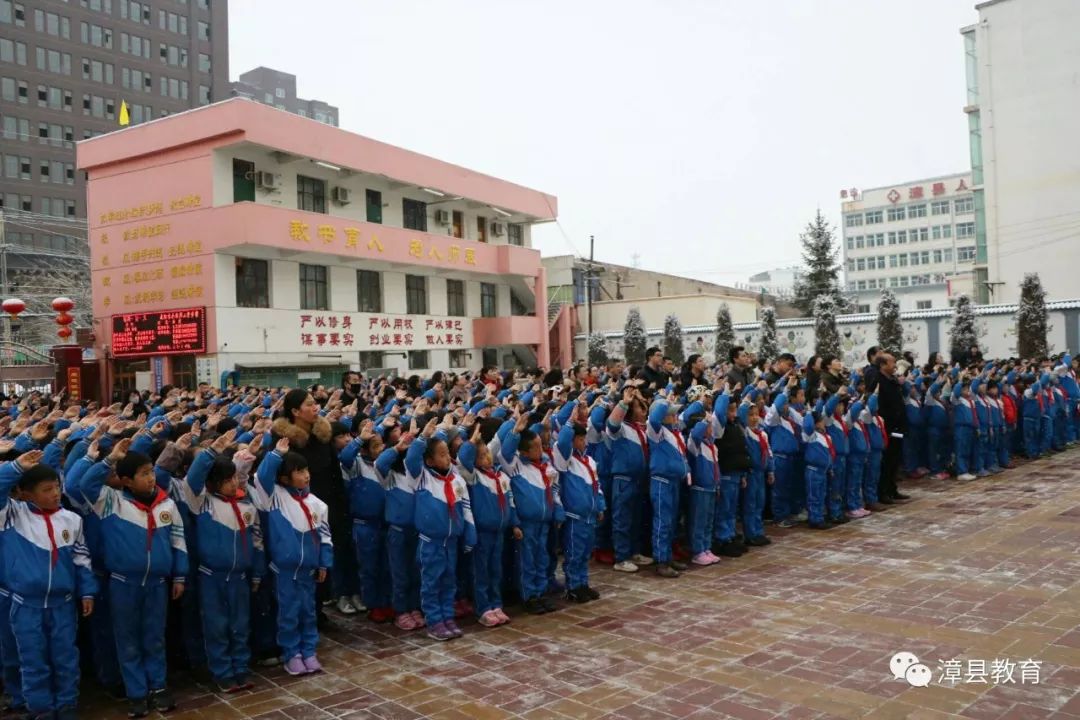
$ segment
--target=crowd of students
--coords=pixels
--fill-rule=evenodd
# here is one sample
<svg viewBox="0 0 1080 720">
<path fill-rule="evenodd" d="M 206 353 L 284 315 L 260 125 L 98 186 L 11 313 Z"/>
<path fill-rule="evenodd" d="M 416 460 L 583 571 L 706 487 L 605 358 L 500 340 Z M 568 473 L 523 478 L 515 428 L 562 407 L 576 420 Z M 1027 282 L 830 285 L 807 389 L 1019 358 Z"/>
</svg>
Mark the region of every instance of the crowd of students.
<svg viewBox="0 0 1080 720">
<path fill-rule="evenodd" d="M 677 372 L 654 347 L 641 369 L 618 363 L 548 372 L 435 373 L 430 379 L 368 378 L 349 372 L 338 389 L 166 388 L 107 407 L 34 393 L 3 400 L 0 434 L 0 655 L 8 708 L 39 718 L 77 718 L 80 636 L 99 684 L 127 700 L 129 718 L 175 707 L 166 682 L 166 636 L 175 638 L 191 666 L 205 665 L 222 693 L 250 688 L 252 659 L 282 663 L 290 675 L 320 672 L 317 647 L 324 604 L 446 641 L 463 635 L 457 621 L 471 614 L 486 628 L 511 622 L 506 607 L 519 600 L 528 614 L 552 613 L 556 594 L 578 604 L 600 599 L 591 582 L 590 559 L 630 574 L 648 566 L 665 579 L 771 544 L 764 523 L 824 529 L 868 516 L 906 498 L 895 485 L 901 464 L 908 475 L 969 480 L 1010 467 L 1014 454 L 1034 458 L 1077 441 L 1080 392 L 1073 358 L 947 362 L 936 356 L 923 367 L 872 349 L 865 369 L 847 372 L 836 358 L 812 358 L 804 368 L 790 354 L 760 365 L 742 347 L 712 366 L 695 354 Z M 563 582 L 555 578 L 560 554 Z"/>
</svg>

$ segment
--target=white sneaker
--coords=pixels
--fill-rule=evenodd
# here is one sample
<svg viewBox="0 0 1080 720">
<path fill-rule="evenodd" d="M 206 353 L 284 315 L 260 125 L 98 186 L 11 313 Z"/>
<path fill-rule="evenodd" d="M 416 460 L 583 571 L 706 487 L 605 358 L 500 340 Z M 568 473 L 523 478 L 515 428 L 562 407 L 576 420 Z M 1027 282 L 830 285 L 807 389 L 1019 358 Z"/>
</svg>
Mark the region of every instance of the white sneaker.
<svg viewBox="0 0 1080 720">
<path fill-rule="evenodd" d="M 353 615 L 357 613 L 357 609 L 353 605 L 348 596 L 342 596 L 337 599 L 336 606 L 338 611 L 345 615 Z"/>
<path fill-rule="evenodd" d="M 623 561 L 613 565 L 613 570 L 626 573 L 636 573 L 639 569 L 638 565 L 630 561 Z"/>
<path fill-rule="evenodd" d="M 957 480 L 964 481 L 971 481 L 976 479 L 975 475 L 968 473 L 958 475 Z"/>
<path fill-rule="evenodd" d="M 802 522 L 808 522 L 808 512 L 804 510 L 799 513 L 795 516 L 797 521 Z"/>
<path fill-rule="evenodd" d="M 365 612 L 368 610 L 364 605 L 360 595 L 354 595 L 349 598 L 351 603 L 355 609 L 359 612 Z"/>
<path fill-rule="evenodd" d="M 653 558 L 649 557 L 639 554 L 634 554 L 631 559 L 636 566 L 641 566 L 643 567 L 652 565 L 654 562 Z"/>
</svg>

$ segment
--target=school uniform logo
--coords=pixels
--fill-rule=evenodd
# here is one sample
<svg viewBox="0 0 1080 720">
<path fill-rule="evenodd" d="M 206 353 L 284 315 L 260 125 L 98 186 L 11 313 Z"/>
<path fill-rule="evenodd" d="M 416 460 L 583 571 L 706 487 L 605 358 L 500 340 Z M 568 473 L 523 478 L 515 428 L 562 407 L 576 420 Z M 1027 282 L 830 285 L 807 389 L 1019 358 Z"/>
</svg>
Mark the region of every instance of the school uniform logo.
<svg viewBox="0 0 1080 720">
<path fill-rule="evenodd" d="M 70 542 L 71 538 L 71 532 L 67 529 L 62 529 L 61 537 L 64 543 Z"/>
<path fill-rule="evenodd" d="M 248 512 L 244 512 L 243 515 L 243 519 L 245 524 L 249 524 L 251 523 L 253 518 L 252 513 Z"/>
<path fill-rule="evenodd" d="M 161 525 L 171 524 L 172 518 L 171 513 L 167 511 L 164 511 L 160 513 L 158 521 Z"/>
</svg>

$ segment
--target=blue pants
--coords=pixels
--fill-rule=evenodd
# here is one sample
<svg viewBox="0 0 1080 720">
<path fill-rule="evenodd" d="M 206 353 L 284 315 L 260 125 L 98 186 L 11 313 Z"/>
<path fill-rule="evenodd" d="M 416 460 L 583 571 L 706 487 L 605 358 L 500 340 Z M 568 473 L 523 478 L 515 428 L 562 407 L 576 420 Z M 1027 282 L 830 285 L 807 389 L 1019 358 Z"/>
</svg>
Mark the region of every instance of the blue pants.
<svg viewBox="0 0 1080 720">
<path fill-rule="evenodd" d="M 827 513 L 830 518 L 842 518 L 844 514 L 844 502 L 847 477 L 847 455 L 837 454 L 827 478 Z"/>
<path fill-rule="evenodd" d="M 655 561 L 660 564 L 670 563 L 672 556 L 672 547 L 675 529 L 674 524 L 676 516 L 678 497 L 677 481 L 653 476 L 650 480 L 650 497 L 653 509 L 652 528 L 652 551 Z"/>
<path fill-rule="evenodd" d="M 604 518 L 602 522 L 598 524 L 596 536 L 596 546 L 599 550 L 613 550 L 612 537 L 612 513 L 609 512 L 604 514 Z M 610 475 L 602 474 L 599 478 L 600 486 L 606 500 L 610 502 L 612 498 L 613 480 Z"/>
<path fill-rule="evenodd" d="M 386 554 L 386 529 L 381 525 L 360 520 L 354 520 L 353 535 L 359 571 L 361 597 L 364 605 L 370 609 L 389 607 L 389 597 L 390 577 Z"/>
<path fill-rule="evenodd" d="M 640 545 L 637 540 L 639 528 L 634 522 L 639 513 L 638 509 L 641 505 L 639 478 L 617 474 L 613 477 L 612 514 L 612 537 L 616 562 L 626 561 L 637 552 L 640 552 Z"/>
<path fill-rule="evenodd" d="M 456 584 L 455 600 L 472 601 L 474 585 L 473 574 L 472 549 L 467 550 L 463 536 L 458 538 L 457 547 L 457 556 L 455 586 Z"/>
<path fill-rule="evenodd" d="M 26 703 L 21 690 L 21 683 L 20 664 L 17 644 L 10 619 L 12 602 L 8 592 L 4 591 L 0 596 L 0 660 L 3 666 L 3 675 L 4 691 L 11 699 L 11 707 L 24 707 Z"/>
<path fill-rule="evenodd" d="M 947 464 L 947 459 L 944 445 L 944 437 L 945 429 L 933 426 L 928 426 L 926 434 L 927 436 L 927 445 L 928 467 L 931 474 L 938 474 L 944 471 Z"/>
<path fill-rule="evenodd" d="M 744 490 L 742 497 L 742 515 L 743 529 L 746 539 L 754 539 L 764 537 L 765 533 L 762 517 L 765 502 L 766 484 L 766 475 L 764 470 L 751 470 L 747 475 L 747 486 Z"/>
<path fill-rule="evenodd" d="M 903 441 L 903 467 L 906 472 L 910 474 L 915 473 L 923 464 L 923 454 L 924 440 L 926 433 L 925 428 L 921 426 L 909 425 Z"/>
<path fill-rule="evenodd" d="M 1004 427 L 991 427 L 991 429 L 986 441 L 983 464 L 986 469 L 995 468 L 999 465 L 999 449 L 1000 441 L 1004 433 Z"/>
<path fill-rule="evenodd" d="M 277 630 L 276 583 L 274 573 L 266 573 L 258 589 L 253 598 L 250 610 L 251 643 L 253 650 L 261 656 L 278 655 Z"/>
<path fill-rule="evenodd" d="M 713 536 L 718 543 L 726 543 L 734 540 L 736 532 L 735 524 L 739 505 L 738 501 L 739 491 L 743 475 L 739 474 L 728 475 L 721 473 L 719 481 L 719 492 L 716 502 Z"/>
<path fill-rule="evenodd" d="M 30 713 L 50 713 L 63 708 L 75 708 L 78 701 L 79 679 L 79 653 L 76 643 L 77 624 L 75 602 L 68 600 L 48 608 L 29 607 L 13 600 L 10 613 L 11 628 L 17 642 L 21 667 L 21 691 Z"/>
<path fill-rule="evenodd" d="M 208 667 L 215 680 L 221 681 L 245 677 L 249 674 L 250 652 L 249 643 L 251 592 L 250 583 L 245 573 L 217 573 L 210 575 L 201 572 L 198 587 L 198 598 L 202 611 L 203 631 Z"/>
<path fill-rule="evenodd" d="M 386 538 L 388 561 L 392 587 L 392 603 L 395 613 L 400 614 L 420 609 L 419 570 L 417 560 L 417 547 L 418 537 L 416 529 L 391 525 L 387 531 Z"/>
<path fill-rule="evenodd" d="M 307 568 L 275 571 L 275 587 L 278 611 L 277 616 L 277 642 L 285 662 L 299 655 L 303 658 L 315 657 L 318 635 L 315 602 L 315 580 L 313 572 Z"/>
<path fill-rule="evenodd" d="M 180 600 L 181 620 L 182 632 L 185 654 L 192 667 L 203 667 L 207 665 L 198 588 L 200 578 L 198 573 L 194 572 L 185 578 L 185 592 Z"/>
<path fill-rule="evenodd" d="M 1031 417 L 1023 417 L 1023 438 L 1025 454 L 1030 458 L 1034 459 L 1038 457 L 1040 453 L 1040 420 L 1039 416 Z"/>
<path fill-rule="evenodd" d="M 973 462 L 975 454 L 975 429 L 970 426 L 957 425 L 954 429 L 956 465 L 956 470 L 958 475 L 966 474 L 977 469 L 973 467 Z"/>
<path fill-rule="evenodd" d="M 972 457 L 971 464 L 971 471 L 977 474 L 982 472 L 986 469 L 984 463 L 986 447 L 988 442 L 988 430 L 984 427 L 980 426 L 975 432 L 973 439 Z"/>
<path fill-rule="evenodd" d="M 852 453 L 847 456 L 846 465 L 847 478 L 844 493 L 846 510 L 850 512 L 864 508 L 865 504 L 862 493 L 863 481 L 866 471 L 868 455 L 860 453 Z"/>
<path fill-rule="evenodd" d="M 567 518 L 562 528 L 564 561 L 563 566 L 567 589 L 576 589 L 588 586 L 589 582 L 589 560 L 595 541 L 595 526 L 584 520 Z"/>
<path fill-rule="evenodd" d="M 1002 468 L 1007 467 L 1010 462 L 1010 448 L 1012 437 L 1012 430 L 1004 427 L 999 429 L 997 436 L 996 450 L 997 462 L 998 466 Z"/>
<path fill-rule="evenodd" d="M 489 610 L 502 607 L 502 587 L 504 536 L 504 531 L 490 531 L 477 529 L 477 545 L 472 552 L 474 600 L 474 606 L 477 616 L 481 616 Z"/>
<path fill-rule="evenodd" d="M 1057 450 L 1065 449 L 1067 435 L 1066 426 L 1068 418 L 1065 412 L 1059 410 L 1053 417 L 1053 432 L 1052 447 Z"/>
<path fill-rule="evenodd" d="M 110 591 L 110 585 L 108 575 L 96 573 L 99 584 L 99 592 L 95 600 L 94 611 L 89 619 L 93 657 L 93 662 L 97 680 L 102 687 L 109 688 L 118 686 L 122 683 L 112 622 Z"/>
<path fill-rule="evenodd" d="M 805 468 L 805 477 L 808 519 L 809 523 L 823 523 L 827 490 L 827 476 L 828 470 L 820 468 L 807 464 Z"/>
<path fill-rule="evenodd" d="M 146 585 L 129 583 L 112 576 L 109 583 L 113 628 L 121 672 L 128 699 L 139 699 L 147 697 L 150 691 L 166 688 L 166 664 L 164 639 L 169 588 L 165 580 L 151 577 Z"/>
<path fill-rule="evenodd" d="M 1041 415 L 1040 422 L 1039 448 L 1041 453 L 1045 454 L 1050 450 L 1052 443 L 1053 429 L 1051 417 L 1048 415 Z"/>
<path fill-rule="evenodd" d="M 438 543 L 420 539 L 418 549 L 418 558 L 420 566 L 420 586 L 421 608 L 429 627 L 447 621 L 454 621 L 454 605 L 456 589 L 457 538 L 450 538 L 444 542 Z"/>
<path fill-rule="evenodd" d="M 556 584 L 556 572 L 558 560 L 558 553 L 560 541 L 559 533 L 555 528 L 551 528 L 548 533 L 546 542 L 547 560 L 545 592 L 551 591 Z"/>
<path fill-rule="evenodd" d="M 706 551 L 710 548 L 712 539 L 715 509 L 717 494 L 716 488 L 707 488 L 695 485 L 690 488 L 689 496 L 690 508 L 690 542 L 691 552 L 696 555 Z"/>
<path fill-rule="evenodd" d="M 359 593 L 359 568 L 354 563 L 357 557 L 357 553 L 352 534 L 343 533 L 333 539 L 334 545 L 335 559 L 342 558 L 341 562 L 334 562 L 330 571 L 330 596 L 334 598 L 350 597 Z"/>
<path fill-rule="evenodd" d="M 867 457 L 866 470 L 863 477 L 863 497 L 866 504 L 874 504 L 878 502 L 878 490 L 880 478 L 883 451 L 871 449 Z"/>
<path fill-rule="evenodd" d="M 519 542 L 519 564 L 520 592 L 524 600 L 540 597 L 547 591 L 547 536 L 551 529 L 551 522 L 521 521 L 520 526 L 524 537 Z"/>
<path fill-rule="evenodd" d="M 772 511 L 774 520 L 778 522 L 788 518 L 797 513 L 793 509 L 794 497 L 792 493 L 795 475 L 796 457 L 791 455 L 774 454 L 774 471 L 775 479 L 772 489 Z"/>
<path fill-rule="evenodd" d="M 1080 432 L 1080 415 L 1078 415 L 1078 410 L 1076 398 L 1069 398 L 1067 401 L 1067 417 L 1068 421 L 1066 427 L 1066 438 L 1068 443 L 1072 443 L 1076 441 Z"/>
</svg>

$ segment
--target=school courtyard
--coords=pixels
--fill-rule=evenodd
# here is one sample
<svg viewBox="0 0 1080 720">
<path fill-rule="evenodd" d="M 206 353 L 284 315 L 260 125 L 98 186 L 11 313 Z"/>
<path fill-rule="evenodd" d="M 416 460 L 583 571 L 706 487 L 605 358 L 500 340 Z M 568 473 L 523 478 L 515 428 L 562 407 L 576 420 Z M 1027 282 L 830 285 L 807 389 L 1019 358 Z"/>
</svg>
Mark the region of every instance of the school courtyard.
<svg viewBox="0 0 1080 720">
<path fill-rule="evenodd" d="M 646 572 L 630 576 L 594 567 L 593 584 L 604 599 L 535 618 L 514 612 L 512 625 L 490 631 L 469 623 L 465 638 L 445 644 L 333 613 L 336 629 L 323 636 L 320 654 L 326 673 L 291 679 L 279 668 L 260 672 L 255 691 L 223 697 L 193 684 L 177 688 L 180 705 L 173 720 L 256 718 L 261 720 L 386 719 L 484 720 L 517 717 L 544 720 L 619 718 L 766 719 L 863 718 L 890 720 L 1080 718 L 1080 451 L 1074 450 L 989 478 L 968 483 L 909 481 L 902 488 L 914 498 L 903 505 L 830 531 L 772 530 L 773 546 L 667 581 Z M 919 687 L 893 677 L 889 659 L 904 650 L 926 665 Z M 85 717 L 122 716 L 123 710 L 94 700 Z"/>
</svg>

